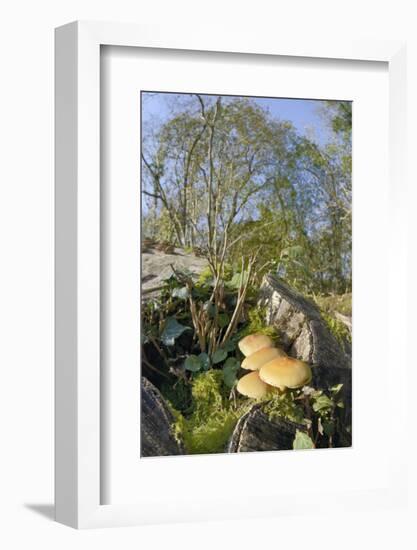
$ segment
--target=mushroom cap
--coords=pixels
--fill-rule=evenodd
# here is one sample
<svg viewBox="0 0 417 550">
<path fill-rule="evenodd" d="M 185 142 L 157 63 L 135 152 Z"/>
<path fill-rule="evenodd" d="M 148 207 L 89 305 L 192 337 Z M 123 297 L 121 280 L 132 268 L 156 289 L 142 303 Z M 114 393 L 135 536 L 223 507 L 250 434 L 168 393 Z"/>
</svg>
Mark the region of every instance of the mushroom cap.
<svg viewBox="0 0 417 550">
<path fill-rule="evenodd" d="M 258 371 L 255 371 L 245 375 L 239 379 L 237 386 L 237 391 L 243 395 L 252 398 L 258 399 L 266 395 L 268 388 L 267 384 L 262 381 L 259 376 Z"/>
<path fill-rule="evenodd" d="M 284 386 L 293 389 L 301 387 L 307 384 L 311 381 L 312 375 L 311 369 L 308 364 L 304 362 L 291 357 L 279 357 L 262 366 L 259 372 L 260 379 L 270 385 L 277 387 L 282 387 Z"/>
<path fill-rule="evenodd" d="M 263 334 L 256 333 L 247 336 L 240 340 L 238 344 L 241 351 L 246 357 L 254 353 L 263 348 L 271 347 L 275 346 L 272 340 L 269 336 Z"/>
<path fill-rule="evenodd" d="M 286 355 L 284 351 L 278 348 L 274 347 L 265 347 L 267 348 L 262 348 L 255 352 L 250 355 L 244 359 L 241 365 L 242 368 L 248 370 L 259 370 L 262 366 L 276 358 L 281 357 Z"/>
</svg>

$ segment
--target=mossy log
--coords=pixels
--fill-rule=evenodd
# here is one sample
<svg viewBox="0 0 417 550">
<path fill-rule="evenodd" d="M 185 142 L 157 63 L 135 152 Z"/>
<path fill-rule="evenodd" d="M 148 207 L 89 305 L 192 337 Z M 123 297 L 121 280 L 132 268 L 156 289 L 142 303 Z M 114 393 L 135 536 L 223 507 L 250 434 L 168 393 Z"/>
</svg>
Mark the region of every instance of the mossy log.
<svg viewBox="0 0 417 550">
<path fill-rule="evenodd" d="M 258 304 L 266 310 L 266 323 L 276 329 L 280 343 L 289 354 L 314 366 L 337 368 L 351 368 L 351 360 L 330 330 L 321 315 L 318 307 L 312 302 L 285 284 L 279 279 L 272 275 L 267 275 L 262 282 Z"/>
<path fill-rule="evenodd" d="M 245 414 L 240 418 L 237 424 L 227 447 L 227 452 L 231 453 L 264 451 L 287 450 L 293 449 L 293 442 L 297 430 L 305 431 L 306 427 L 300 424 L 278 417 L 271 419 L 261 410 L 261 404 L 256 404 Z"/>
<path fill-rule="evenodd" d="M 158 389 L 151 382 L 142 376 L 141 397 L 141 457 L 160 456 L 168 456 L 185 454 L 183 446 L 175 437 L 173 430 L 174 418 Z"/>
</svg>

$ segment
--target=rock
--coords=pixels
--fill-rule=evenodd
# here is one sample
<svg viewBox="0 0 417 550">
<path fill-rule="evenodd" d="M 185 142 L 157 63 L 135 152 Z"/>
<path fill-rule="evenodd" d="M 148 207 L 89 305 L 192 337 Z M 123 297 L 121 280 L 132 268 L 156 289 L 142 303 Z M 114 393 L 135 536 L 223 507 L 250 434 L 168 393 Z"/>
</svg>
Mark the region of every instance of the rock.
<svg viewBox="0 0 417 550">
<path fill-rule="evenodd" d="M 208 264 L 206 260 L 191 253 L 187 253 L 181 248 L 176 248 L 172 249 L 168 248 L 159 251 L 157 245 L 149 245 L 142 250 L 141 259 L 142 266 L 141 270 L 142 299 L 146 300 L 155 295 L 160 291 L 165 279 L 168 279 L 173 273 L 171 266 L 172 264 L 177 271 L 187 270 L 193 274 L 198 275 L 206 268 Z"/>
<path fill-rule="evenodd" d="M 158 389 L 150 382 L 146 378 L 142 377 L 141 398 L 141 457 L 160 456 L 168 456 L 185 454 L 183 446 L 175 439 L 172 427 L 174 418 Z"/>
<path fill-rule="evenodd" d="M 269 419 L 267 415 L 260 409 L 261 405 L 257 404 L 252 407 L 249 411 L 240 418 L 235 428 L 227 447 L 227 452 L 231 453 L 264 451 L 285 450 L 289 450 L 293 449 L 293 443 L 295 435 L 297 429 L 302 431 L 306 430 L 305 426 L 280 418 Z"/>
<path fill-rule="evenodd" d="M 276 328 L 280 342 L 289 355 L 305 361 L 314 366 L 338 368 L 351 368 L 351 361 L 348 355 L 331 332 L 323 319 L 317 306 L 274 276 L 268 274 L 263 280 L 260 290 L 259 305 L 266 308 L 266 323 Z"/>
</svg>

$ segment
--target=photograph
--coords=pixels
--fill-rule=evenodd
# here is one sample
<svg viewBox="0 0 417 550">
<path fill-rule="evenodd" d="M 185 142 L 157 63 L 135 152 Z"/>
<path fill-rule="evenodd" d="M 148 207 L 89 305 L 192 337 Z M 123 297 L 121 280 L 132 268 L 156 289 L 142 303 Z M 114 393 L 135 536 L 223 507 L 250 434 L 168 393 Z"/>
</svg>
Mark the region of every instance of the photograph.
<svg viewBox="0 0 417 550">
<path fill-rule="evenodd" d="M 185 455 L 338 448 L 352 446 L 352 102 L 333 98 L 323 99 L 218 95 L 179 91 L 140 91 L 140 167 L 137 190 L 140 195 L 141 256 L 140 277 L 140 404 L 140 458 Z"/>
</svg>

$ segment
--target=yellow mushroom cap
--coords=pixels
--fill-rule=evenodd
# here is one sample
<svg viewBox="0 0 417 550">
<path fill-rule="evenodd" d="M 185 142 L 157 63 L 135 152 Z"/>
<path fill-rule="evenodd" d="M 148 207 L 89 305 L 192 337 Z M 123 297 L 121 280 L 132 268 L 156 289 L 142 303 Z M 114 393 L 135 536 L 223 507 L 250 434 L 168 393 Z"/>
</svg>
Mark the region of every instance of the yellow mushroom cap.
<svg viewBox="0 0 417 550">
<path fill-rule="evenodd" d="M 246 356 L 248 356 L 254 353 L 263 348 L 272 347 L 274 344 L 272 340 L 269 336 L 262 334 L 252 334 L 245 337 L 239 341 L 239 347 L 242 353 Z"/>
<path fill-rule="evenodd" d="M 242 368 L 248 370 L 257 370 L 267 363 L 278 357 L 286 356 L 285 352 L 279 348 L 273 347 L 267 347 L 261 349 L 250 355 L 244 359 L 241 365 Z"/>
<path fill-rule="evenodd" d="M 268 390 L 268 386 L 261 380 L 257 370 L 246 375 L 239 379 L 237 386 L 237 391 L 243 395 L 252 398 L 258 399 L 262 397 L 266 394 Z"/>
<path fill-rule="evenodd" d="M 282 387 L 284 386 L 292 389 L 301 387 L 309 383 L 312 377 L 312 373 L 308 364 L 302 361 L 289 357 L 279 357 L 262 366 L 259 372 L 260 378 L 267 384 L 277 387 Z"/>
</svg>

